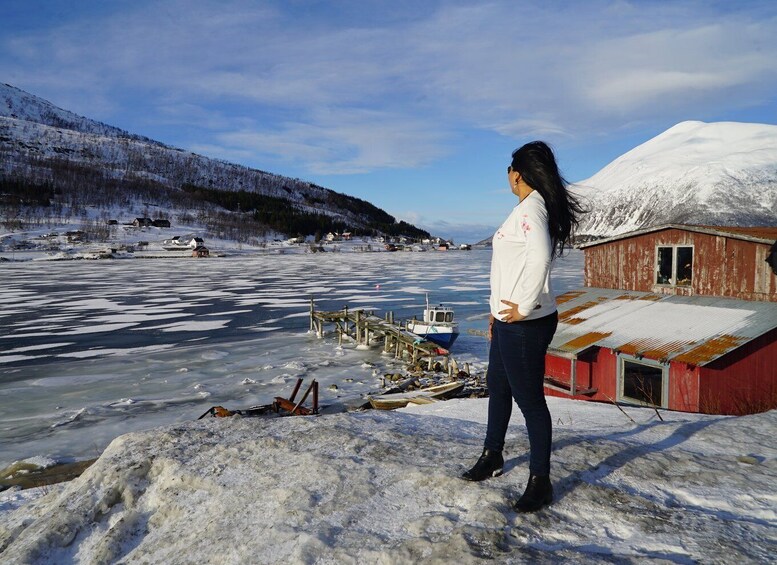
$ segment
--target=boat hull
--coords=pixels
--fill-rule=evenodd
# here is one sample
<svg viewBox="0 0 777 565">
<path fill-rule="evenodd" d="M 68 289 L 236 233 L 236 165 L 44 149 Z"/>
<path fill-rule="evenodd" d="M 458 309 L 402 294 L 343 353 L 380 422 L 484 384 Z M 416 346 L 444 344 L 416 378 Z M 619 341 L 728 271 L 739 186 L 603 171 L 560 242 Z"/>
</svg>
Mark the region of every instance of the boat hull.
<svg viewBox="0 0 777 565">
<path fill-rule="evenodd" d="M 407 330 L 426 340 L 434 342 L 444 348 L 449 349 L 456 340 L 459 335 L 458 327 L 452 326 L 443 326 L 414 323 L 408 323 Z"/>
<path fill-rule="evenodd" d="M 393 393 L 374 396 L 369 397 L 369 403 L 373 408 L 381 410 L 391 410 L 404 407 L 410 404 L 426 404 L 445 399 L 454 395 L 464 388 L 464 383 L 459 381 L 452 382 L 404 393 Z"/>
</svg>

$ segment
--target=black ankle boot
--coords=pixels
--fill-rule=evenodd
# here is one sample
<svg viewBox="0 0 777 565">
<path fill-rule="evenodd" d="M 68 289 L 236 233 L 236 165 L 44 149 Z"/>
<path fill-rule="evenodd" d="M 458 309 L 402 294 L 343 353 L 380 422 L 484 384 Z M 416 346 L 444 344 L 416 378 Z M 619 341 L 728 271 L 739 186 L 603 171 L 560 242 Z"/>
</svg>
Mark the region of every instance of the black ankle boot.
<svg viewBox="0 0 777 565">
<path fill-rule="evenodd" d="M 548 476 L 530 475 L 525 491 L 519 500 L 514 503 L 513 508 L 516 512 L 526 513 L 527 512 L 534 512 L 551 503 L 553 499 L 553 490 L 552 485 Z"/>
<path fill-rule="evenodd" d="M 474 466 L 469 470 L 462 474 L 462 478 L 469 481 L 481 481 L 491 477 L 502 475 L 504 463 L 502 451 L 491 450 L 486 448 Z"/>
</svg>

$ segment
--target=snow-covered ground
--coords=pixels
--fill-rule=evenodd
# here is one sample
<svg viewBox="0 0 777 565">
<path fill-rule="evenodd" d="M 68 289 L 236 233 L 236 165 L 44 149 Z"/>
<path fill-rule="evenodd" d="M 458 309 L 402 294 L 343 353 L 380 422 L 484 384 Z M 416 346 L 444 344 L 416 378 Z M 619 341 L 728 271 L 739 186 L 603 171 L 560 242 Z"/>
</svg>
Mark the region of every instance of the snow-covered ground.
<svg viewBox="0 0 777 565">
<path fill-rule="evenodd" d="M 663 413 L 663 423 L 650 408 L 626 408 L 634 424 L 613 406 L 549 398 L 555 428 L 553 478 L 556 495 L 554 504 L 534 515 L 516 515 L 509 504 L 522 491 L 527 472 L 527 439 L 522 419 L 516 410 L 508 437 L 505 475 L 477 484 L 457 478 L 479 455 L 485 430 L 487 400 L 456 400 L 391 412 L 370 412 L 278 419 L 209 419 L 119 436 L 83 476 L 13 510 L 0 513 L 0 544 L 3 562 L 14 563 L 465 563 L 488 561 L 506 563 L 578 562 L 769 563 L 777 550 L 777 497 L 775 487 L 777 411 L 742 418 Z M 0 508 L 13 509 L 15 492 L 3 495 Z"/>
<path fill-rule="evenodd" d="M 298 254 L 324 253 L 385 252 L 385 238 L 364 236 L 328 240 L 324 238 L 316 243 L 311 235 L 302 243 L 281 234 L 271 233 L 262 238 L 252 238 L 246 243 L 228 239 L 210 237 L 206 228 L 199 224 L 173 224 L 171 228 L 149 227 L 137 227 L 128 224 L 135 218 L 131 214 L 115 209 L 88 208 L 85 212 L 85 222 L 71 217 L 42 220 L 23 229 L 0 231 L 0 261 L 53 261 L 108 258 L 117 259 L 191 259 L 193 248 L 190 244 L 191 238 L 200 238 L 212 257 Z M 428 251 L 433 249 L 433 245 L 408 245 L 409 250 Z M 173 248 L 169 241 L 178 236 L 185 244 L 178 249 Z M 105 233 L 104 239 L 90 238 L 98 228 Z M 160 209 L 165 216 L 175 218 L 173 209 Z M 107 225 L 104 216 L 119 220 L 119 224 Z M 86 235 L 80 237 L 75 233 L 84 231 Z"/>
</svg>

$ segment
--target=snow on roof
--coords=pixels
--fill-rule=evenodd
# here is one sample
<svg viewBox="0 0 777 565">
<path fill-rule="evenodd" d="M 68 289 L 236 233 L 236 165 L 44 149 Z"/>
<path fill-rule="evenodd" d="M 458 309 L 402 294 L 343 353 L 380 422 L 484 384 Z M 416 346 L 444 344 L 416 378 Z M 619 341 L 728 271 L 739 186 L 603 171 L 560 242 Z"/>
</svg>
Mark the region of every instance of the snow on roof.
<svg viewBox="0 0 777 565">
<path fill-rule="evenodd" d="M 581 249 L 632 237 L 669 229 L 676 229 L 712 235 L 719 235 L 744 240 L 770 244 L 777 240 L 777 227 L 745 227 L 723 226 L 709 226 L 685 224 L 664 224 L 661 225 L 628 232 L 617 235 L 580 244 L 576 246 Z"/>
<path fill-rule="evenodd" d="M 586 287 L 569 292 L 558 297 L 559 326 L 550 347 L 551 352 L 572 358 L 593 346 L 604 347 L 629 354 L 665 362 L 672 360 L 695 365 L 705 365 L 777 327 L 777 302 L 747 301 L 715 297 L 662 295 L 642 292 Z"/>
</svg>

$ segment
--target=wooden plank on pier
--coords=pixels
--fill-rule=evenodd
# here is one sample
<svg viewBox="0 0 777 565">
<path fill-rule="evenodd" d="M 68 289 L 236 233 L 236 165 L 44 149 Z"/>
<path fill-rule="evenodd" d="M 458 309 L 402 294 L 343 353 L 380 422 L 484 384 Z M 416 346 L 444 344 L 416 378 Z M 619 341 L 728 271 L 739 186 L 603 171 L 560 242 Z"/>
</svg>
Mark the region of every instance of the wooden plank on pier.
<svg viewBox="0 0 777 565">
<path fill-rule="evenodd" d="M 389 313 L 388 320 L 366 312 L 360 309 L 351 309 L 345 308 L 339 311 L 316 311 L 311 301 L 311 328 L 318 327 L 318 335 L 322 335 L 324 323 L 334 323 L 340 336 L 344 334 L 349 336 L 360 344 L 367 343 L 370 335 L 387 341 L 391 340 L 395 342 L 398 353 L 402 344 L 411 350 L 414 363 L 419 355 L 432 357 L 440 355 L 447 356 L 449 352 L 433 342 L 425 340 L 418 335 L 407 330 L 397 323 L 393 322 L 394 318 L 393 313 Z"/>
</svg>

